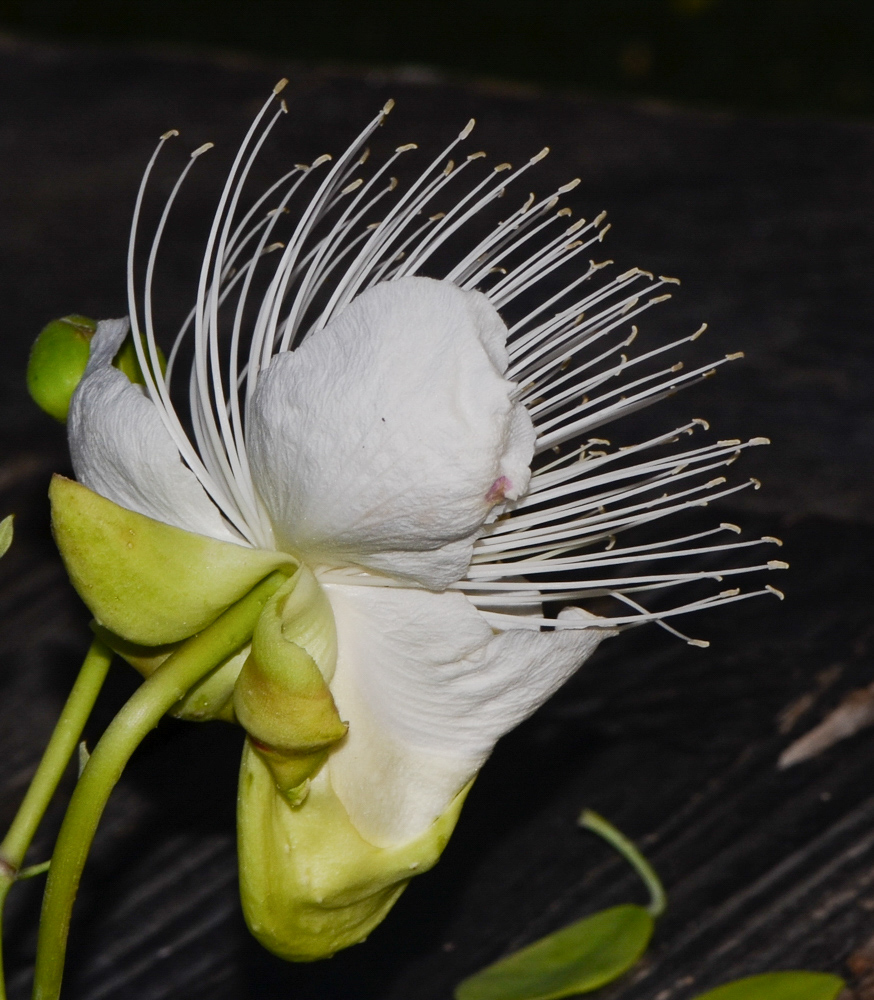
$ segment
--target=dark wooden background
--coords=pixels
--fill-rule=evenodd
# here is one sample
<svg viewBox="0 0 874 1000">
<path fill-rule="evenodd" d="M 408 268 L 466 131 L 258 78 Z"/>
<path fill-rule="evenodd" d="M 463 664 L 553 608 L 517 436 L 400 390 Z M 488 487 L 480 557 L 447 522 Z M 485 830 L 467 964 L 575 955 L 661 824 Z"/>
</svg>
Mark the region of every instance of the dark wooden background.
<svg viewBox="0 0 874 1000">
<path fill-rule="evenodd" d="M 286 966 L 248 939 L 236 900 L 233 815 L 240 734 L 227 726 L 166 722 L 144 743 L 112 799 L 75 910 L 66 995 L 71 998 L 294 998 L 298 1000 L 444 1000 L 461 978 L 505 952 L 594 909 L 643 896 L 634 876 L 603 844 L 574 826 L 581 807 L 596 808 L 642 844 L 666 883 L 672 901 L 644 965 L 609 994 L 626 1000 L 680 1000 L 735 976 L 795 966 L 847 973 L 846 961 L 874 934 L 874 731 L 863 732 L 808 763 L 778 773 L 780 749 L 822 718 L 847 692 L 874 681 L 874 464 L 874 266 L 874 128 L 867 125 L 695 113 L 447 82 L 421 73 L 353 75 L 239 61 L 4 42 L 0 48 L 0 337 L 0 512 L 18 514 L 16 544 L 0 565 L 0 821 L 11 818 L 88 644 L 87 614 L 67 584 L 48 532 L 46 489 L 52 471 L 69 471 L 64 434 L 28 401 L 23 378 L 29 344 L 46 320 L 73 311 L 101 317 L 123 314 L 126 232 L 139 174 L 159 133 L 176 126 L 187 149 L 213 138 L 220 147 L 190 185 L 165 261 L 161 300 L 171 316 L 188 307 L 191 271 L 221 164 L 277 77 L 287 74 L 289 112 L 273 154 L 294 162 L 339 149 L 389 96 L 398 101 L 385 147 L 416 139 L 432 147 L 477 115 L 481 145 L 497 158 L 520 162 L 547 143 L 555 149 L 533 182 L 541 192 L 578 174 L 575 203 L 585 216 L 607 208 L 615 226 L 604 249 L 619 262 L 683 277 L 681 293 L 643 331 L 681 335 L 709 320 L 702 357 L 744 349 L 748 360 L 670 404 L 673 415 L 709 417 L 720 436 L 768 434 L 775 444 L 750 455 L 740 472 L 762 477 L 765 488 L 690 521 L 739 520 L 753 532 L 782 535 L 793 570 L 779 577 L 787 602 L 756 600 L 684 624 L 713 643 L 709 651 L 690 649 L 653 627 L 612 639 L 562 692 L 500 745 L 478 781 L 456 834 L 437 870 L 416 881 L 371 941 L 316 966 Z M 8 904 L 6 957 L 12 997 L 28 996 L 41 883 L 16 886 Z M 89 729 L 91 741 L 135 684 L 131 670 L 117 666 Z M 806 693 L 813 696 L 790 733 L 779 733 L 780 712 Z M 46 858 L 61 811 L 56 808 L 33 850 L 33 861 Z"/>
</svg>

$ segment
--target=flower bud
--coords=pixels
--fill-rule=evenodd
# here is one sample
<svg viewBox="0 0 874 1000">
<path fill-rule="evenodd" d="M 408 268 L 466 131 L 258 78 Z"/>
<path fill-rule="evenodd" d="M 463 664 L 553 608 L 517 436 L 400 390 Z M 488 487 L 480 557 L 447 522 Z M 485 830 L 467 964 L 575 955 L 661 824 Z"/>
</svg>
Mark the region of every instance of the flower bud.
<svg viewBox="0 0 874 1000">
<path fill-rule="evenodd" d="M 302 564 L 291 578 L 267 603 L 255 628 L 250 655 L 243 666 L 234 688 L 234 708 L 237 719 L 249 734 L 251 745 L 267 765 L 277 787 L 294 805 L 304 801 L 308 780 L 324 763 L 332 746 L 345 736 L 347 726 L 340 720 L 328 683 L 336 664 L 336 635 L 329 601 L 310 570 Z"/>
<path fill-rule="evenodd" d="M 78 315 L 70 315 L 51 322 L 41 331 L 32 347 L 27 372 L 27 383 L 31 397 L 47 413 L 62 423 L 66 422 L 72 395 L 83 375 L 89 358 L 91 340 L 98 326 L 94 320 Z M 113 362 L 114 366 L 123 372 L 132 383 L 144 385 L 145 380 L 130 333 L 124 341 Z M 158 354 L 162 375 L 166 368 L 165 358 L 159 349 Z"/>
<path fill-rule="evenodd" d="M 72 394 L 81 379 L 88 361 L 91 340 L 96 330 L 96 322 L 80 315 L 71 315 L 51 322 L 41 331 L 32 347 L 27 372 L 27 384 L 31 397 L 47 413 L 62 423 L 66 421 Z"/>
</svg>

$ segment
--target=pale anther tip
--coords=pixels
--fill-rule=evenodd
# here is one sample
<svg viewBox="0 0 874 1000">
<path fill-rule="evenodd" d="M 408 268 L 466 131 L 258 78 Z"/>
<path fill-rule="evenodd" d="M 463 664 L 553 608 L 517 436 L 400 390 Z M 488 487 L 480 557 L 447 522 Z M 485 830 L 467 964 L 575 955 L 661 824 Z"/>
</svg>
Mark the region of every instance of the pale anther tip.
<svg viewBox="0 0 874 1000">
<path fill-rule="evenodd" d="M 545 158 L 550 152 L 550 147 L 546 146 L 534 156 L 530 159 L 529 163 L 536 163 Z"/>
<path fill-rule="evenodd" d="M 688 639 L 687 642 L 688 645 L 700 648 L 709 648 L 711 644 L 708 640 Z"/>
<path fill-rule="evenodd" d="M 741 351 L 742 352 L 737 352 L 730 354 L 725 355 L 726 360 L 731 361 L 743 358 L 745 353 Z"/>
<path fill-rule="evenodd" d="M 176 137 L 180 134 L 178 130 L 174 129 L 170 129 L 162 134 L 159 138 L 163 141 L 167 140 L 172 137 Z"/>
<path fill-rule="evenodd" d="M 780 547 L 784 546 L 783 545 L 783 541 L 775 536 L 763 536 L 760 541 L 764 542 L 774 544 Z"/>
<path fill-rule="evenodd" d="M 720 528 L 731 531 L 736 534 L 740 534 L 742 531 L 741 527 L 735 524 L 728 522 L 724 522 L 720 524 Z"/>
<path fill-rule="evenodd" d="M 333 158 L 331 154 L 326 153 L 321 155 L 314 160 L 310 169 L 313 169 L 323 164 L 323 163 L 331 161 Z"/>
<path fill-rule="evenodd" d="M 214 147 L 214 143 L 210 142 L 206 142 L 196 149 L 190 154 L 192 159 L 196 158 L 205 152 Z"/>
<path fill-rule="evenodd" d="M 288 113 L 288 107 L 285 99 L 280 99 L 280 108 L 283 113 L 286 114 Z"/>
<path fill-rule="evenodd" d="M 593 223 L 594 226 L 598 226 L 607 216 L 607 211 L 602 211 L 596 218 Z"/>
<path fill-rule="evenodd" d="M 381 112 L 385 115 L 388 115 L 394 107 L 395 103 L 394 99 L 389 99 L 384 105 Z"/>
<path fill-rule="evenodd" d="M 769 560 L 767 564 L 768 568 L 773 570 L 782 569 L 789 569 L 789 563 L 782 560 Z"/>
<path fill-rule="evenodd" d="M 512 169 L 512 164 L 508 162 L 503 163 L 499 164 L 493 169 L 495 173 L 504 171 Z"/>
<path fill-rule="evenodd" d="M 761 481 L 755 478 L 751 478 L 750 481 L 754 488 L 756 490 L 760 489 L 762 484 Z"/>
<path fill-rule="evenodd" d="M 758 436 L 753 438 L 748 442 L 750 446 L 770 445 L 771 443 L 770 438 Z"/>
<path fill-rule="evenodd" d="M 575 178 L 563 185 L 558 188 L 558 192 L 561 194 L 567 193 L 577 187 L 581 182 L 581 178 Z"/>
<path fill-rule="evenodd" d="M 739 439 L 725 439 L 717 442 L 718 447 L 734 447 L 742 443 Z"/>
<path fill-rule="evenodd" d="M 472 131 L 477 121 L 472 117 L 464 128 L 459 134 L 459 139 L 464 139 L 468 137 Z"/>
<path fill-rule="evenodd" d="M 740 595 L 740 588 L 733 588 L 720 592 L 719 597 L 724 598 L 734 597 Z"/>
<path fill-rule="evenodd" d="M 470 161 L 475 160 L 481 158 L 485 158 L 488 154 L 482 150 L 468 155 L 467 159 Z"/>
<path fill-rule="evenodd" d="M 281 78 L 273 88 L 273 95 L 278 95 L 286 87 L 289 82 L 287 78 Z"/>
<path fill-rule="evenodd" d="M 781 601 L 785 599 L 785 594 L 778 589 L 770 585 L 766 585 L 765 588 L 767 591 L 773 594 L 778 597 Z"/>
<path fill-rule="evenodd" d="M 677 362 L 669 369 L 673 372 L 676 372 L 682 370 L 684 366 L 684 362 Z"/>
<path fill-rule="evenodd" d="M 680 279 L 666 276 L 660 274 L 659 280 L 666 283 L 670 283 L 680 285 L 681 283 Z"/>
<path fill-rule="evenodd" d="M 572 210 L 567 206 L 560 209 L 557 213 L 557 217 L 567 217 L 572 215 Z M 582 220 L 579 220 L 575 223 L 567 231 L 568 233 L 576 231 L 582 223 Z M 550 203 L 549 207 L 553 206 L 557 200 L 557 198 Z"/>
<path fill-rule="evenodd" d="M 408 151 L 413 150 L 418 148 L 418 144 L 414 143 L 407 143 L 396 148 L 395 153 L 402 153 Z"/>
<path fill-rule="evenodd" d="M 690 341 L 693 341 L 697 339 L 706 331 L 708 327 L 708 323 L 703 323 L 697 331 L 690 337 Z"/>
<path fill-rule="evenodd" d="M 710 430 L 710 424 L 706 419 L 700 418 L 694 418 L 692 423 L 701 426 L 706 430 Z"/>
</svg>

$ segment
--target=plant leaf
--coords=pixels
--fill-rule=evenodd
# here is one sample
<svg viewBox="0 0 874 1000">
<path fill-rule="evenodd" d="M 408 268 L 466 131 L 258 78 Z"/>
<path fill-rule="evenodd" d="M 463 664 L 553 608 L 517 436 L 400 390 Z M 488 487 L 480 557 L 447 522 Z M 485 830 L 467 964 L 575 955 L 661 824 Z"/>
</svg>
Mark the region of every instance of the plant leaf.
<svg viewBox="0 0 874 1000">
<path fill-rule="evenodd" d="M 0 522 L 0 558 L 8 551 L 13 539 L 13 519 L 14 515 L 9 515 Z"/>
<path fill-rule="evenodd" d="M 695 1000 L 833 1000 L 845 986 L 844 981 L 838 976 L 826 973 L 801 971 L 784 971 L 767 973 L 744 978 L 731 982 L 699 995 Z"/>
<path fill-rule="evenodd" d="M 634 965 L 645 951 L 654 930 L 654 919 L 645 908 L 630 903 L 599 912 L 543 938 L 466 979 L 455 990 L 455 1000 L 552 1000 L 594 990 L 616 979 Z M 832 1000 L 828 997 L 799 997 L 799 1000 Z"/>
</svg>

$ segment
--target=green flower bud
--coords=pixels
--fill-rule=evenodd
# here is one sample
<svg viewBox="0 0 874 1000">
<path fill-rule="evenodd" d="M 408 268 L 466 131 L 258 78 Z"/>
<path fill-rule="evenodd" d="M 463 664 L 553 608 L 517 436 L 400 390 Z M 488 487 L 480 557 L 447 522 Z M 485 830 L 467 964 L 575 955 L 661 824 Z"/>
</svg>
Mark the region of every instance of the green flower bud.
<svg viewBox="0 0 874 1000">
<path fill-rule="evenodd" d="M 96 322 L 83 316 L 71 315 L 51 322 L 41 331 L 32 347 L 27 372 L 27 384 L 31 397 L 47 413 L 62 423 L 66 421 L 72 395 L 85 370 L 90 352 L 90 342 L 96 330 Z"/>
<path fill-rule="evenodd" d="M 27 383 L 31 397 L 47 413 L 62 423 L 66 422 L 72 395 L 83 375 L 89 358 L 91 340 L 98 326 L 93 319 L 77 315 L 71 315 L 51 322 L 41 332 L 32 346 L 27 372 Z M 123 372 L 132 383 L 144 385 L 145 380 L 130 333 L 113 361 L 114 366 Z M 163 353 L 159 350 L 158 355 L 162 375 L 167 368 Z"/>
<path fill-rule="evenodd" d="M 436 863 L 452 833 L 470 785 L 464 788 L 437 821 L 417 838 L 395 847 L 379 848 L 364 840 L 350 821 L 324 770 L 313 779 L 307 800 L 295 808 L 277 789 L 270 769 L 246 741 L 241 768 L 238 802 L 238 842 L 241 899 L 247 924 L 260 943 L 285 960 L 310 961 L 328 957 L 350 945 L 361 942 L 383 920 L 412 877 L 430 869 Z"/>
<path fill-rule="evenodd" d="M 327 683 L 336 665 L 336 637 L 332 612 L 327 598 L 310 570 L 302 564 L 293 576 L 267 603 L 254 630 L 251 651 L 235 685 L 234 708 L 238 722 L 248 731 L 253 749 L 260 755 L 272 773 L 276 787 L 297 805 L 305 798 L 309 780 L 326 761 L 330 748 L 346 735 L 347 726 L 341 721 Z"/>
</svg>

